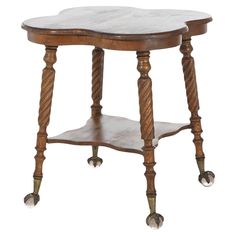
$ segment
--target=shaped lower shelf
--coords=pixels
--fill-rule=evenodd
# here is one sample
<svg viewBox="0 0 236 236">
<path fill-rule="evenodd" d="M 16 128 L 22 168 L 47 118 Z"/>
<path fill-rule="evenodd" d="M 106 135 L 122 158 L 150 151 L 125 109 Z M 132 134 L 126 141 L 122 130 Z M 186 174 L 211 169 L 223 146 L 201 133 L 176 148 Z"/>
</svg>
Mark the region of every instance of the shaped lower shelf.
<svg viewBox="0 0 236 236">
<path fill-rule="evenodd" d="M 142 138 L 141 140 L 140 124 L 138 121 L 134 121 L 126 118 L 111 116 L 103 115 L 100 117 L 95 119 L 91 118 L 87 121 L 86 125 L 78 129 L 73 130 L 65 132 L 59 135 L 54 137 L 48 138 L 48 143 L 63 143 L 77 145 L 83 145 L 104 146 L 112 148 L 121 151 L 143 154 L 142 148 L 144 144 Z M 178 124 L 163 122 L 155 122 L 155 139 L 153 140 L 153 144 L 156 148 L 158 142 L 161 138 L 169 136 L 174 135 L 180 131 L 186 129 L 190 128 L 190 124 Z"/>
</svg>

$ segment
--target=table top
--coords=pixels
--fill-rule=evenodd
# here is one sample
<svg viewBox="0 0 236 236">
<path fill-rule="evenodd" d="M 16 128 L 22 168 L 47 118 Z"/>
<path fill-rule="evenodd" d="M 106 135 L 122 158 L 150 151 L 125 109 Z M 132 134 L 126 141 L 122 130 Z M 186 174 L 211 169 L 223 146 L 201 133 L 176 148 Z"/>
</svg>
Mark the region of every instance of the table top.
<svg viewBox="0 0 236 236">
<path fill-rule="evenodd" d="M 62 36 L 70 36 L 78 36 L 85 37 L 100 39 L 120 41 L 140 41 L 155 40 L 159 41 L 165 39 L 176 38 L 175 42 L 179 36 L 185 33 L 189 33 L 191 35 L 198 35 L 206 32 L 206 24 L 212 20 L 211 16 L 205 13 L 195 11 L 175 10 L 166 10 L 142 9 L 127 7 L 81 7 L 68 9 L 64 10 L 57 15 L 53 16 L 40 17 L 27 20 L 23 22 L 22 27 L 30 33 L 30 36 L 40 35 L 41 37 L 35 37 L 29 37 L 29 40 L 38 43 L 44 43 L 41 35 L 46 35 L 51 39 L 57 34 L 58 39 Z M 59 39 L 58 44 L 80 44 L 79 40 L 77 43 L 73 40 L 70 42 L 64 40 L 62 43 Z M 161 44 L 159 48 L 165 48 Z M 48 42 L 53 44 L 49 39 Z M 56 43 L 54 37 L 54 45 Z M 178 44 L 177 42 L 172 44 Z"/>
</svg>

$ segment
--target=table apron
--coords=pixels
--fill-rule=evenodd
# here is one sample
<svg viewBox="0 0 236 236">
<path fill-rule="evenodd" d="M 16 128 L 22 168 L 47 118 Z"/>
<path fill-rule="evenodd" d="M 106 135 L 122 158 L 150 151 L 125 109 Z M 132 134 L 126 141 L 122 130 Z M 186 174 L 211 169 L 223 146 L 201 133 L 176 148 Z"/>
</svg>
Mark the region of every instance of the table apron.
<svg viewBox="0 0 236 236">
<path fill-rule="evenodd" d="M 107 49 L 117 50 L 132 51 L 146 51 L 150 50 L 168 48 L 177 46 L 181 44 L 182 39 L 182 35 L 180 34 L 165 38 L 152 38 L 141 40 L 126 40 L 114 39 L 100 38 L 91 36 L 71 35 L 54 35 L 44 34 L 32 32 L 28 32 L 28 40 L 35 43 L 51 46 L 68 45 L 91 45 L 102 48 Z"/>
</svg>

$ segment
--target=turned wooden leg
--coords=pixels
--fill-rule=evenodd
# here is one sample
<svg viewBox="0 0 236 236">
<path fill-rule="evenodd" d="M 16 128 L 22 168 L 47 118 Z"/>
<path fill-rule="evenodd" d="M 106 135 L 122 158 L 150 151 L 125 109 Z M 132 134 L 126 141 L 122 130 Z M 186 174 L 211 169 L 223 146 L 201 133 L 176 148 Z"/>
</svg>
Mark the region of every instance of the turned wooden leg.
<svg viewBox="0 0 236 236">
<path fill-rule="evenodd" d="M 100 102 L 102 98 L 103 75 L 104 56 L 104 52 L 103 49 L 95 47 L 92 53 L 92 97 L 93 103 L 91 107 L 91 117 L 95 119 L 100 117 L 101 115 L 102 106 L 101 106 Z M 88 159 L 88 163 L 92 166 L 96 167 L 101 165 L 103 161 L 102 159 L 98 157 L 98 146 L 92 146 L 92 150 L 93 156 Z"/>
<path fill-rule="evenodd" d="M 26 204 L 32 206 L 36 205 L 39 200 L 39 190 L 43 176 L 42 167 L 43 169 L 43 163 L 45 159 L 44 152 L 46 150 L 47 136 L 47 127 L 49 123 L 51 107 L 53 92 L 53 88 L 55 75 L 55 71 L 53 65 L 56 61 L 56 56 L 57 46 L 46 46 L 46 52 L 44 58 L 46 65 L 43 71 L 42 78 L 41 91 L 40 102 L 38 122 L 39 126 L 39 130 L 37 134 L 36 150 L 37 152 L 35 157 L 35 161 L 36 165 L 33 177 L 34 177 L 34 189 L 33 193 L 27 195 L 24 200 Z"/>
<path fill-rule="evenodd" d="M 181 45 L 180 50 L 183 55 L 182 61 L 184 77 L 188 104 L 189 111 L 191 112 L 191 116 L 190 120 L 191 124 L 191 129 L 194 136 L 193 142 L 195 146 L 196 152 L 196 158 L 198 166 L 200 173 L 199 180 L 203 185 L 208 186 L 212 185 L 214 181 L 214 174 L 210 171 L 205 171 L 204 161 L 205 157 L 203 150 L 203 140 L 201 136 L 202 131 L 201 124 L 201 117 L 198 115 L 199 105 L 197 86 L 195 70 L 194 59 L 191 55 L 193 49 L 191 43 L 191 37 L 184 37 Z"/>
<path fill-rule="evenodd" d="M 156 213 L 156 201 L 155 178 L 156 174 L 154 168 L 155 163 L 154 152 L 154 147 L 152 141 L 154 138 L 154 124 L 153 115 L 152 92 L 152 82 L 148 74 L 151 68 L 149 61 L 150 51 L 144 52 L 137 52 L 138 65 L 137 68 L 141 75 L 138 81 L 139 99 L 140 115 L 140 119 L 141 137 L 144 141 L 143 151 L 144 157 L 144 164 L 146 168 L 145 176 L 147 181 L 147 192 L 146 192 L 150 209 L 150 213 L 146 221 L 148 225 L 155 228 L 159 228 L 162 224 L 164 220 L 162 216 Z"/>
</svg>

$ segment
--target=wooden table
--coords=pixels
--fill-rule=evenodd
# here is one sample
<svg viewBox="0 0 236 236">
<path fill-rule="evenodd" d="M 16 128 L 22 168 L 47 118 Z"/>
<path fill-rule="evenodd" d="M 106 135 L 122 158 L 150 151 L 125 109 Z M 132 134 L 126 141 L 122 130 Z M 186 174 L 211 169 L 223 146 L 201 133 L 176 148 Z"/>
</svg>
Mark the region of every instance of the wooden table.
<svg viewBox="0 0 236 236">
<path fill-rule="evenodd" d="M 102 165 L 102 159 L 98 157 L 98 146 L 106 146 L 121 151 L 136 153 L 144 156 L 145 174 L 147 181 L 147 195 L 150 211 L 146 221 L 151 227 L 160 228 L 165 218 L 156 212 L 155 166 L 154 150 L 161 138 L 173 135 L 184 129 L 191 129 L 194 136 L 194 142 L 196 150 L 196 159 L 200 173 L 199 180 L 204 186 L 210 186 L 214 181 L 214 174 L 210 171 L 205 171 L 204 162 L 205 157 L 202 146 L 202 136 L 201 119 L 198 114 L 199 106 L 197 87 L 193 57 L 191 55 L 192 50 L 191 41 L 192 36 L 203 34 L 207 32 L 207 24 L 213 19 L 207 14 L 193 11 L 171 10 L 148 10 L 126 7 L 83 7 L 64 10 L 56 16 L 42 17 L 26 20 L 21 26 L 28 32 L 28 39 L 32 42 L 46 45 L 46 52 L 44 58 L 46 66 L 43 70 L 38 124 L 39 128 L 36 147 L 37 153 L 35 157 L 36 163 L 34 174 L 34 188 L 33 193 L 28 194 L 24 200 L 27 205 L 36 205 L 39 200 L 39 189 L 43 175 L 42 170 L 45 158 L 44 153 L 47 143 L 63 143 L 79 145 L 92 145 L 93 156 L 87 160 L 94 167 Z M 48 138 L 47 127 L 49 123 L 55 74 L 53 66 L 56 61 L 56 54 L 57 48 L 62 45 L 95 45 L 92 55 L 92 96 L 91 117 L 84 127 L 66 132 L 55 137 Z M 190 124 L 175 124 L 153 121 L 152 81 L 148 74 L 151 68 L 149 60 L 150 50 L 174 47 L 179 45 L 183 57 L 182 61 L 188 106 L 191 113 Z M 138 81 L 138 86 L 140 113 L 140 122 L 135 121 L 120 117 L 106 116 L 101 113 L 102 107 L 100 103 L 102 96 L 104 49 L 136 51 L 138 63 L 137 68 L 140 74 Z"/>
</svg>

